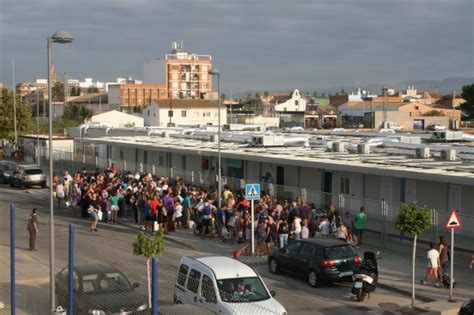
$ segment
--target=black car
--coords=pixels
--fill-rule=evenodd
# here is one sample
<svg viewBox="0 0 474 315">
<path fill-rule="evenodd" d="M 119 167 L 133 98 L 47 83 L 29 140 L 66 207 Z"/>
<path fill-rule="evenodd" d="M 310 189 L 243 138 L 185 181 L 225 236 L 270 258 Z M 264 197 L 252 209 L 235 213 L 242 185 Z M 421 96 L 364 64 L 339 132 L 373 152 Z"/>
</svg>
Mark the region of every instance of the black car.
<svg viewBox="0 0 474 315">
<path fill-rule="evenodd" d="M 16 168 L 16 163 L 12 161 L 0 161 L 0 181 L 4 183 L 9 183 L 10 179 L 10 175 L 11 177 Z"/>
<path fill-rule="evenodd" d="M 122 314 L 147 314 L 148 309 L 147 297 L 136 292 L 135 289 L 140 285 L 137 283 L 131 285 L 127 278 L 116 268 L 107 264 L 83 264 L 74 266 L 74 314 L 97 315 Z M 68 268 L 65 268 L 56 275 L 56 288 L 57 304 L 67 309 L 68 299 Z"/>
<path fill-rule="evenodd" d="M 473 315 L 474 313 L 474 299 L 469 299 L 471 300 L 466 301 L 462 306 L 459 311 L 459 315 Z"/>
<path fill-rule="evenodd" d="M 274 249 L 268 259 L 268 263 L 270 272 L 275 273 L 282 271 L 306 278 L 310 286 L 315 287 L 319 286 L 324 282 L 335 282 L 343 280 L 351 281 L 354 270 L 356 270 L 362 261 L 352 246 L 340 240 L 330 239 L 308 239 L 306 240 L 296 240 L 291 242 L 285 247 L 281 249 Z"/>
</svg>

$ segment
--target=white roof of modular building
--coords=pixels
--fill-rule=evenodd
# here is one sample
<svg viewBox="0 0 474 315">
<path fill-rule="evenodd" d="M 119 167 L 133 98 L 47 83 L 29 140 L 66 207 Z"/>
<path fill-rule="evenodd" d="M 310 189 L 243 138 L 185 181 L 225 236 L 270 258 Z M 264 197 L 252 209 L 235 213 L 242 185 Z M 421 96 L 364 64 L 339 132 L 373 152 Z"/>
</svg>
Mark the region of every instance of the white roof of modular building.
<svg viewBox="0 0 474 315">
<path fill-rule="evenodd" d="M 431 135 L 416 135 L 404 133 L 396 134 L 381 134 L 373 132 L 356 133 L 340 132 L 293 132 L 221 131 L 221 154 L 223 158 L 238 159 L 261 162 L 366 174 L 442 182 L 448 183 L 474 185 L 474 142 L 434 143 L 424 141 Z M 148 135 L 141 135 L 132 130 L 129 135 L 119 136 L 93 137 L 83 136 L 83 141 L 99 144 L 110 144 L 119 146 L 193 155 L 217 156 L 217 133 L 216 129 L 194 128 L 162 128 Z M 361 145 L 369 146 L 368 154 L 358 153 Z M 429 154 L 421 158 L 420 151 L 429 149 Z"/>
</svg>

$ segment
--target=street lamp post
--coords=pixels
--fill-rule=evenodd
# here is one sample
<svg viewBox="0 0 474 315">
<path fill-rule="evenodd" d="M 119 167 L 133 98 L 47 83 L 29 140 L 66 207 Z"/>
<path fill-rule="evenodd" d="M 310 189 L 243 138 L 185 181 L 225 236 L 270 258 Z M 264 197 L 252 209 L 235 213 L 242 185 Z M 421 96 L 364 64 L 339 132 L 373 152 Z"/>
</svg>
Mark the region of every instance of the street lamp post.
<svg viewBox="0 0 474 315">
<path fill-rule="evenodd" d="M 50 210 L 50 247 L 49 251 L 50 269 L 50 304 L 51 314 L 55 311 L 56 306 L 55 295 L 55 266 L 54 262 L 55 254 L 54 225 L 53 194 L 53 153 L 52 130 L 53 123 L 52 98 L 51 75 L 51 47 L 52 43 L 57 43 L 64 44 L 73 42 L 73 38 L 69 33 L 60 31 L 55 33 L 50 37 L 47 38 L 47 55 L 48 77 L 48 94 L 49 116 L 49 166 Z"/>
<path fill-rule="evenodd" d="M 218 132 L 217 136 L 218 144 L 218 206 L 220 210 L 221 208 L 222 187 L 221 182 L 221 147 L 220 149 L 221 143 L 221 139 L 220 135 L 221 131 L 221 106 L 220 85 L 220 71 L 217 69 L 211 69 L 210 71 L 209 69 L 209 74 L 213 76 L 217 76 L 218 94 Z"/>
</svg>

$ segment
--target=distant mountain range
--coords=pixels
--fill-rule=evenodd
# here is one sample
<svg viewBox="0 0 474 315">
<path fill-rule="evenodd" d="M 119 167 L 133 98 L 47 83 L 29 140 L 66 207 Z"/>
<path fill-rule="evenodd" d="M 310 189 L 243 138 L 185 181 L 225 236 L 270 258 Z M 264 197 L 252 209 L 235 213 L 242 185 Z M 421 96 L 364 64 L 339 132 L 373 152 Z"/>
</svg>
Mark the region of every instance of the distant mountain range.
<svg viewBox="0 0 474 315">
<path fill-rule="evenodd" d="M 392 85 L 388 85 L 388 87 L 398 90 L 405 89 L 409 86 L 414 86 L 419 91 L 435 91 L 444 94 L 449 94 L 454 91 L 458 92 L 462 92 L 462 86 L 474 83 L 474 77 L 454 77 L 438 80 L 409 80 L 396 83 Z M 319 94 L 323 93 L 328 94 L 333 94 L 340 93 L 342 89 L 349 93 L 357 91 L 357 86 L 345 86 L 341 85 L 328 88 L 319 88 L 316 86 L 313 90 L 305 89 L 300 89 L 302 94 L 308 93 L 312 94 L 315 90 Z M 361 89 L 370 91 L 372 93 L 376 94 L 381 94 L 381 90 L 384 84 L 368 84 L 370 85 L 361 86 Z M 255 95 L 255 93 L 263 94 L 263 91 L 252 90 L 250 91 L 245 91 L 231 94 L 233 98 L 245 98 L 248 94 Z M 288 94 L 294 88 L 299 88 L 297 87 L 288 87 Z M 277 91 L 267 91 L 270 92 L 286 92 L 283 90 Z"/>
</svg>

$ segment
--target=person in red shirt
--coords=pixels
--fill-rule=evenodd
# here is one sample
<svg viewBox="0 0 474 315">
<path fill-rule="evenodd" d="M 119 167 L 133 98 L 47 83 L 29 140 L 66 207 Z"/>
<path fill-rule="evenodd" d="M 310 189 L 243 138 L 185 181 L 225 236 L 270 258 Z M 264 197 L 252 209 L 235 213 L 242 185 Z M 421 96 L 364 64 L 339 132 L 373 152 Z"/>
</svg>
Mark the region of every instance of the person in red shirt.
<svg viewBox="0 0 474 315">
<path fill-rule="evenodd" d="M 152 222 L 157 221 L 158 213 L 158 199 L 156 195 L 156 193 L 149 202 L 149 203 L 151 210 L 151 220 Z"/>
</svg>

